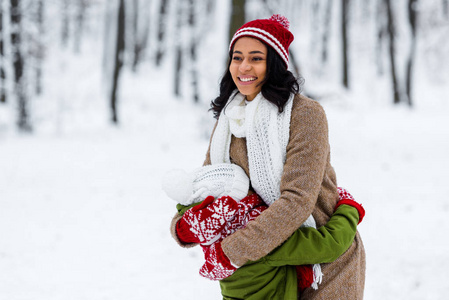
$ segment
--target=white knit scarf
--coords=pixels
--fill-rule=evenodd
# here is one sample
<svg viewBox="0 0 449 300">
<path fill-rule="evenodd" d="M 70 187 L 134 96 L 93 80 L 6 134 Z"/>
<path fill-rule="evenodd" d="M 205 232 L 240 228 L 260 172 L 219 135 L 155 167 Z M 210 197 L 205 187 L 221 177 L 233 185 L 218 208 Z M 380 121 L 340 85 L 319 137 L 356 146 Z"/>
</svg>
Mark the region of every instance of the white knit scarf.
<svg viewBox="0 0 449 300">
<path fill-rule="evenodd" d="M 278 110 L 278 107 L 267 100 L 260 93 L 251 101 L 245 101 L 245 96 L 235 91 L 221 113 L 211 143 L 210 154 L 211 164 L 230 163 L 230 152 L 231 134 L 239 138 L 246 137 L 251 185 L 256 193 L 262 198 L 267 205 L 270 205 L 281 196 L 280 186 L 283 169 L 286 158 L 286 149 L 289 139 L 291 113 L 294 95 L 292 93 L 281 114 Z M 322 277 L 320 265 L 316 264 L 313 268 L 314 272 L 314 279 L 313 288 L 317 289 Z M 302 226 L 316 228 L 316 222 L 311 214 Z"/>
</svg>

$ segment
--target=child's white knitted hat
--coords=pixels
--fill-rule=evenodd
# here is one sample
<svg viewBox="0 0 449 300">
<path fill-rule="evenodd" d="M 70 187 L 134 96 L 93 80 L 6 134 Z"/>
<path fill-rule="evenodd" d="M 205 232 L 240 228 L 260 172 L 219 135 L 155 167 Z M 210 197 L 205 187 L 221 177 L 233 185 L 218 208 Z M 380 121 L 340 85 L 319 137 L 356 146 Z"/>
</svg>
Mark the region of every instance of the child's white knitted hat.
<svg viewBox="0 0 449 300">
<path fill-rule="evenodd" d="M 247 196 L 249 188 L 249 179 L 244 170 L 240 166 L 233 164 L 223 163 L 221 164 L 208 165 L 197 169 L 192 172 L 188 173 L 183 170 L 178 169 L 168 172 L 164 177 L 162 181 L 162 188 L 170 198 L 183 205 L 188 205 L 203 201 L 208 195 L 217 198 L 224 196 L 229 196 L 238 201 Z"/>
</svg>

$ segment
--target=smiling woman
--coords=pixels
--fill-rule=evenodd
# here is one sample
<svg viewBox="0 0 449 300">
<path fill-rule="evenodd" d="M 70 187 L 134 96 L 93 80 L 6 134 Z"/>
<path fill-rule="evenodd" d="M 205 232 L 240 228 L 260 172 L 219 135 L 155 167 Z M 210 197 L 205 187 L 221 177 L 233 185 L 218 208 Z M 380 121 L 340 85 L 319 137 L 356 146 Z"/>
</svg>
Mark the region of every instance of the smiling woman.
<svg viewBox="0 0 449 300">
<path fill-rule="evenodd" d="M 265 80 L 266 72 L 266 66 L 267 48 L 263 43 L 256 39 L 248 37 L 243 37 L 236 42 L 233 50 L 231 62 L 229 68 L 232 78 L 236 85 L 240 93 L 246 96 L 246 100 L 250 101 L 253 100 L 260 91 Z"/>
<path fill-rule="evenodd" d="M 210 105 L 217 119 L 204 165 L 217 168 L 223 174 L 223 165 L 239 166 L 249 179 L 249 189 L 246 198 L 236 200 L 228 195 L 215 198 L 208 197 L 199 203 L 178 207 L 178 213 L 173 219 L 171 227 L 173 237 L 182 247 L 190 247 L 200 242 L 205 255 L 205 262 L 200 272 L 201 276 L 214 280 L 219 280 L 223 299 L 298 299 L 298 293 L 301 299 L 363 299 L 365 272 L 365 256 L 363 244 L 357 231 L 357 222 L 363 218 L 363 208 L 347 196 L 339 197 L 336 181 L 336 175 L 330 163 L 330 151 L 326 116 L 320 104 L 300 94 L 300 83 L 288 69 L 288 49 L 293 39 L 287 19 L 277 14 L 268 19 L 253 20 L 243 25 L 235 34 L 229 46 L 229 64 L 220 84 L 220 94 Z M 356 219 L 348 223 L 349 211 L 338 216 L 340 212 L 336 207 L 346 203 L 359 209 L 351 212 Z M 233 186 L 232 176 L 225 176 L 226 186 Z M 197 185 L 200 178 L 192 178 Z M 263 201 L 263 209 L 257 200 Z"/>
</svg>

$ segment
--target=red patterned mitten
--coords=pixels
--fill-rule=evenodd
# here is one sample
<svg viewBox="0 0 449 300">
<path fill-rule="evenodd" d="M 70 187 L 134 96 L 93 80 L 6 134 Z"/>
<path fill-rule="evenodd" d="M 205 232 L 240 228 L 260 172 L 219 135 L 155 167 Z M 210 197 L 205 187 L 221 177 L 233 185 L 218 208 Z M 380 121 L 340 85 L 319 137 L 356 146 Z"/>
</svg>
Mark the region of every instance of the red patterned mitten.
<svg viewBox="0 0 449 300">
<path fill-rule="evenodd" d="M 221 236 L 221 232 L 227 223 L 234 218 L 238 208 L 237 202 L 230 197 L 226 196 L 220 198 L 214 201 L 214 197 L 209 196 L 199 205 L 193 207 L 186 211 L 182 218 L 190 227 L 190 230 L 202 245 L 208 245 L 218 240 Z"/>
<path fill-rule="evenodd" d="M 339 206 L 344 204 L 352 206 L 358 210 L 359 216 L 359 220 L 358 224 L 360 224 L 362 221 L 365 215 L 365 210 L 361 204 L 355 201 L 354 197 L 345 189 L 341 187 L 338 187 L 339 197 L 339 201 L 338 201 L 334 210 L 336 210 Z"/>
<path fill-rule="evenodd" d="M 217 242 L 209 246 L 203 246 L 203 249 L 206 261 L 199 271 L 200 275 L 211 280 L 221 280 L 230 276 L 238 269 L 232 265 L 228 257 L 224 253 L 221 246 L 221 242 Z"/>
<path fill-rule="evenodd" d="M 235 232 L 237 230 L 246 226 L 249 221 L 253 220 L 261 214 L 268 207 L 257 194 L 254 193 L 242 199 L 238 204 L 238 210 L 235 218 L 228 222 L 222 232 L 222 238 L 224 238 Z"/>
</svg>

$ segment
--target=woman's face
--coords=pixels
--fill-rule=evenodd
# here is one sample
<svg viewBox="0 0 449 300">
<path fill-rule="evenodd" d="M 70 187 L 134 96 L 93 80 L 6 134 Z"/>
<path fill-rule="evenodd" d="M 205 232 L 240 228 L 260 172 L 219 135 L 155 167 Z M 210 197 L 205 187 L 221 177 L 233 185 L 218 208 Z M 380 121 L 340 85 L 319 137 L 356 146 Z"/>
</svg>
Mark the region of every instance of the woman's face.
<svg viewBox="0 0 449 300">
<path fill-rule="evenodd" d="M 241 94 L 245 95 L 247 100 L 250 101 L 254 99 L 257 94 L 262 90 L 262 81 L 265 79 L 266 71 L 267 47 L 260 41 L 256 39 L 248 37 L 242 37 L 235 42 L 232 54 L 231 61 L 229 68 L 233 80 Z"/>
</svg>

